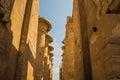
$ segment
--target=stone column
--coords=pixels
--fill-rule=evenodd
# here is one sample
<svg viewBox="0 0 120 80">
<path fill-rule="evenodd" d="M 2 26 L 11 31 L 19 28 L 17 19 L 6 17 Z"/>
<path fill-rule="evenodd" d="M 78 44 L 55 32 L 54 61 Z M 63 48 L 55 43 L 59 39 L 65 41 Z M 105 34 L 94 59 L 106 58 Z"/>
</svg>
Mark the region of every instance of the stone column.
<svg viewBox="0 0 120 80">
<path fill-rule="evenodd" d="M 120 43 L 119 45 L 120 40 L 119 39 L 120 35 L 120 31 L 119 27 L 120 19 L 119 12 L 120 14 L 120 7 L 118 7 L 120 4 L 120 0 L 85 0 L 79 0 L 79 4 L 80 24 L 81 39 L 82 47 L 82 51 L 84 67 L 84 80 L 115 80 L 120 79 L 120 69 L 118 69 L 120 66 L 120 56 L 118 53 L 120 49 Z M 100 10 L 96 8 L 99 8 L 102 7 Z M 95 5 L 94 3 L 96 1 Z M 97 14 L 99 13 L 100 15 Z M 100 75 L 102 76 L 99 76 Z"/>
<path fill-rule="evenodd" d="M 19 35 L 20 36 L 19 50 L 18 59 L 16 71 L 16 80 L 33 80 L 34 78 L 34 74 L 33 76 L 35 68 L 36 67 L 34 67 L 36 51 L 37 38 L 38 22 L 38 16 L 39 4 L 39 0 L 15 0 L 16 4 L 14 5 L 18 7 L 15 8 L 15 11 L 12 13 L 16 13 L 18 17 L 21 17 L 19 18 L 15 18 L 16 24 L 14 21 L 15 26 L 16 25 L 20 27 L 17 29 L 21 29 L 21 27 L 18 25 L 22 25 L 22 29 L 21 33 L 20 33 L 21 35 L 18 34 L 17 38 L 16 35 L 18 33 L 16 32 L 15 31 L 16 34 L 14 34 L 15 36 L 16 37 L 15 41 L 17 40 L 16 39 L 19 39 Z M 19 14 L 17 10 L 20 10 L 21 11 L 20 14 Z M 23 22 L 22 20 L 22 24 L 21 23 L 22 17 L 24 17 Z M 16 46 L 19 44 L 17 42 L 13 42 L 15 43 L 13 44 L 17 43 Z M 14 28 L 14 25 L 13 30 L 18 28 Z M 11 17 L 14 19 L 14 16 Z M 24 16 L 22 15 L 23 13 L 24 15 Z M 19 33 L 19 31 L 17 32 Z M 20 15 L 22 16 L 19 16 Z"/>
<path fill-rule="evenodd" d="M 73 24 L 71 24 L 75 27 L 73 28 L 74 32 L 74 35 L 75 39 L 74 37 L 75 43 L 75 56 L 74 54 L 75 60 L 75 80 L 84 80 L 84 75 L 83 60 L 82 46 L 81 39 L 82 41 L 81 36 L 81 34 L 80 29 L 81 31 L 80 26 L 80 16 L 79 11 L 80 13 L 79 8 L 79 2 L 78 1 L 80 0 L 74 0 L 73 3 L 73 12 L 72 16 Z"/>
<path fill-rule="evenodd" d="M 51 36 L 47 34 L 46 35 L 46 39 L 45 43 L 46 41 L 45 53 L 45 57 L 44 62 L 45 60 L 44 65 L 44 80 L 49 80 L 49 75 L 50 77 L 49 72 L 50 72 L 49 69 L 49 45 L 53 40 Z"/>
<path fill-rule="evenodd" d="M 61 74 L 62 78 L 60 79 L 64 80 L 64 72 L 65 74 L 64 67 L 64 63 L 65 61 L 64 56 L 65 54 L 64 49 L 65 51 L 65 46 L 62 46 L 63 53 L 62 56 L 62 73 Z M 64 44 L 64 40 L 62 43 Z"/>
<path fill-rule="evenodd" d="M 48 47 L 49 51 L 48 55 L 49 53 L 49 80 L 52 80 L 52 60 L 51 60 L 53 56 L 53 53 L 50 52 L 54 50 L 54 49 L 50 44 Z"/>
<path fill-rule="evenodd" d="M 46 34 L 51 28 L 51 23 L 50 25 L 49 21 L 44 18 L 40 17 L 39 20 L 38 34 L 37 41 L 37 50 L 35 64 L 36 69 L 35 72 L 35 80 L 44 80 L 44 57 L 45 53 L 44 55 L 45 50 L 45 46 Z"/>
<path fill-rule="evenodd" d="M 73 27 L 72 22 L 72 18 L 70 17 L 69 16 L 67 20 L 66 31 L 66 36 L 64 42 L 63 40 L 65 48 L 64 49 L 63 64 L 63 69 L 64 71 L 63 73 L 64 77 L 63 75 L 64 79 L 65 80 L 74 80 L 74 57 L 75 53 L 74 50 L 75 46 L 74 37 Z"/>
<path fill-rule="evenodd" d="M 51 64 L 50 75 L 50 80 L 53 80 L 53 53 L 50 53 L 50 59 L 51 63 L 50 66 Z"/>
</svg>

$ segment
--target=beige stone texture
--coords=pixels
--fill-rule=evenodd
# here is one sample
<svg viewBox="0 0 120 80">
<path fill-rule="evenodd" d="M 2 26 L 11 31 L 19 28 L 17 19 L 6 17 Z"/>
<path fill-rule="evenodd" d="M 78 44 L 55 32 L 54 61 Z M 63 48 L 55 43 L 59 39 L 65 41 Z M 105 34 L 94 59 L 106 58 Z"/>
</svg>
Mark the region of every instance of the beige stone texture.
<svg viewBox="0 0 120 80">
<path fill-rule="evenodd" d="M 73 7 L 73 11 L 72 18 L 69 17 L 67 21 L 72 22 L 66 30 L 67 37 L 66 35 L 64 42 L 63 40 L 64 46 L 61 48 L 63 49 L 63 53 L 62 58 L 63 56 L 62 63 L 62 72 L 61 74 L 62 78 L 60 79 L 65 80 L 71 80 L 69 79 L 65 79 L 69 77 L 68 76 L 67 71 L 71 71 L 67 68 L 71 63 L 73 61 L 74 61 L 74 72 L 75 80 L 114 80 L 120 79 L 120 70 L 119 72 L 120 64 L 119 60 L 120 55 L 118 53 L 120 52 L 119 49 L 119 34 L 120 32 L 119 27 L 120 17 L 119 13 L 120 9 L 120 1 L 118 0 L 74 0 Z M 71 38 L 71 35 L 74 35 L 73 41 L 74 43 L 74 47 L 72 46 L 74 50 L 74 54 L 71 54 L 75 57 L 74 58 L 72 61 L 72 59 L 68 60 L 69 58 L 68 52 L 69 53 L 71 53 L 70 49 L 70 45 L 72 45 L 67 39 Z M 72 33 L 68 35 L 67 29 L 68 30 L 70 30 L 70 26 L 71 26 L 73 34 Z M 69 50 L 67 53 L 67 49 L 69 46 Z"/>
<path fill-rule="evenodd" d="M 50 58 L 51 58 L 49 54 L 50 54 L 50 53 L 53 49 L 54 48 L 50 45 L 49 45 L 53 40 L 53 38 L 48 34 L 46 34 L 45 47 L 44 60 L 44 80 L 49 80 L 53 77 L 50 76 L 52 76 L 51 72 L 52 74 L 52 63 Z"/>
<path fill-rule="evenodd" d="M 119 19 L 119 14 L 115 14 L 117 15 L 113 14 L 117 12 L 111 11 L 112 12 L 107 12 L 108 6 L 105 11 L 105 6 L 106 8 L 105 3 L 103 0 L 104 5 L 103 3 L 102 6 L 101 11 L 103 11 L 104 12 L 99 15 L 97 15 L 98 11 L 96 10 L 96 6 L 92 1 L 86 0 L 84 4 L 85 8 L 84 12 L 88 13 L 90 14 L 85 15 L 86 17 L 86 22 L 83 24 L 87 24 L 88 42 L 90 42 L 89 45 L 91 61 L 92 73 L 91 71 L 93 79 L 94 80 L 108 80 L 113 78 L 117 76 L 118 78 L 119 76 L 119 70 L 116 71 L 117 67 L 119 67 L 118 64 L 120 63 L 116 64 L 115 63 L 115 62 L 119 62 L 120 61 L 117 61 L 117 57 L 115 61 L 115 57 L 111 57 L 113 56 L 113 51 L 117 53 L 119 49 L 117 46 L 118 50 L 114 50 L 116 49 L 111 47 L 116 46 L 116 42 L 118 42 L 114 40 L 115 42 L 112 46 L 109 42 L 109 40 L 112 40 L 108 38 L 112 35 L 112 33 L 113 29 L 118 25 L 120 20 L 119 21 L 120 17 Z M 96 14 L 93 13 L 97 12 L 96 13 Z M 119 55 L 116 56 L 119 57 Z M 114 58 L 114 62 L 113 61 Z M 113 63 L 111 63 L 112 61 Z M 114 4 L 114 1 L 113 2 Z M 99 76 L 100 75 L 102 76 Z"/>
<path fill-rule="evenodd" d="M 48 31 L 47 28 L 48 30 L 50 26 L 51 28 L 51 25 L 47 26 L 46 27 L 47 23 L 46 25 L 47 20 L 44 18 L 40 17 L 39 20 L 38 33 L 37 37 L 38 35 L 37 40 L 37 46 L 36 59 L 36 63 L 35 61 L 36 68 L 35 72 L 36 76 L 36 80 L 43 80 L 44 78 L 43 73 L 44 75 L 44 58 L 45 44 L 45 39 L 46 37 L 45 36 Z M 45 25 L 40 25 L 43 24 Z"/>
<path fill-rule="evenodd" d="M 9 60 L 8 65 L 9 63 L 9 69 L 7 73 L 8 73 L 8 76 L 7 76 L 9 80 L 13 80 L 16 73 L 16 69 L 17 61 L 18 52 L 17 52 L 19 49 L 20 40 L 22 28 L 22 24 L 24 19 L 25 10 L 26 4 L 26 0 L 15 0 L 14 3 L 11 13 L 11 18 L 10 16 L 11 22 L 11 28 L 13 35 L 12 33 L 13 37 L 12 41 L 13 47 L 11 47 L 11 51 L 9 55 Z M 19 3 L 22 2 L 22 4 Z"/>
<path fill-rule="evenodd" d="M 51 45 L 49 48 L 49 43 L 53 41 L 52 37 L 48 34 L 47 33 L 52 27 L 49 21 L 46 19 L 42 17 L 40 17 L 39 20 L 38 34 L 37 45 L 37 50 L 35 64 L 35 70 L 36 68 L 35 72 L 35 76 L 36 74 L 35 79 L 38 80 L 49 80 L 50 76 L 50 70 L 51 70 L 53 69 L 48 67 L 50 67 L 50 62 L 51 64 L 50 60 L 51 62 L 49 55 L 49 50 L 51 50 L 52 52 L 53 48 Z"/>
<path fill-rule="evenodd" d="M 63 41 L 65 48 L 63 46 L 63 52 L 64 50 L 63 57 L 63 64 L 62 62 L 63 74 L 64 80 L 75 80 L 74 77 L 75 79 L 74 74 L 74 68 L 75 70 L 74 65 L 74 57 L 75 51 L 74 53 L 75 49 L 74 50 L 75 47 L 74 34 L 73 30 L 72 19 L 71 17 L 68 17 L 66 27 L 66 35 L 64 41 Z"/>
<path fill-rule="evenodd" d="M 11 17 L 11 22 L 12 20 L 11 24 L 12 22 L 11 29 L 13 32 L 13 41 L 12 39 L 13 44 L 17 50 L 19 50 L 20 38 L 21 37 L 22 25 L 24 18 L 26 4 L 27 0 L 16 0 L 15 2 L 14 0 L 13 10 L 12 8 Z M 22 6 L 21 4 L 22 1 Z M 18 12 L 18 10 L 19 10 L 19 11 Z"/>
<path fill-rule="evenodd" d="M 79 0 L 74 0 L 73 4 L 73 8 L 72 21 L 73 24 L 71 24 L 75 27 L 73 27 L 74 35 L 75 39 L 74 37 L 75 48 L 75 52 L 74 55 L 75 59 L 75 63 L 73 64 L 75 64 L 74 69 L 75 67 L 75 74 L 74 72 L 75 78 L 75 80 L 83 80 L 84 79 L 83 75 L 84 77 L 83 72 L 84 68 L 83 67 L 83 57 L 82 50 L 81 35 L 82 35 L 80 31 L 81 30 L 80 27 L 80 16 L 79 11 L 80 13 L 79 8 Z"/>
<path fill-rule="evenodd" d="M 1 0 L 0 3 L 1 4 L 0 9 L 0 52 L 0 80 L 48 80 L 52 80 L 52 60 L 53 54 L 50 52 L 54 49 L 53 47 L 49 45 L 53 40 L 53 38 L 49 35 L 46 33 L 51 30 L 52 26 L 50 22 L 46 19 L 42 17 L 39 17 L 39 0 L 14 0 L 13 9 L 11 4 L 13 0 Z M 46 78 L 44 79 L 44 75 L 46 75 Z M 44 69 L 48 70 L 46 71 L 46 73 Z M 6 13 L 3 11 L 7 11 Z M 9 9 L 8 7 L 9 5 Z M 10 20 L 9 18 L 10 16 Z"/>
<path fill-rule="evenodd" d="M 55 49 L 50 45 L 48 46 L 49 52 L 48 51 L 49 59 L 49 80 L 52 80 L 52 73 L 53 75 L 52 71 L 53 73 L 53 67 L 52 63 L 53 65 L 52 59 L 53 55 L 52 51 Z"/>
<path fill-rule="evenodd" d="M 38 15 L 39 9 L 39 0 L 33 0 L 31 9 L 31 13 L 30 18 L 28 31 L 27 42 L 26 43 L 29 47 L 31 52 L 30 56 L 31 54 L 31 57 L 28 57 L 28 63 L 27 72 L 28 70 L 27 75 L 27 80 L 33 80 L 33 79 L 37 80 L 36 77 L 37 73 L 36 75 L 36 67 L 35 63 L 37 58 L 37 52 L 36 54 L 37 46 L 37 42 L 38 28 L 39 22 L 38 24 L 39 20 L 39 15 L 38 17 L 39 13 Z M 34 61 L 31 60 L 34 59 Z"/>
</svg>

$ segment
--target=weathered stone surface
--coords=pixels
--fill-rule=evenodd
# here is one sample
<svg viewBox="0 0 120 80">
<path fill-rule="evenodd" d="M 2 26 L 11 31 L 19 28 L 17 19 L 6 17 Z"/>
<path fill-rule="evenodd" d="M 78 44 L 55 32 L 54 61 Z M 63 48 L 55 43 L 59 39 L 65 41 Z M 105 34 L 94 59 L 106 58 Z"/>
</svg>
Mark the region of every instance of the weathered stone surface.
<svg viewBox="0 0 120 80">
<path fill-rule="evenodd" d="M 52 80 L 52 60 L 53 54 L 49 52 L 47 48 L 48 48 L 48 41 L 49 43 L 53 40 L 51 36 L 47 35 L 49 37 L 46 37 L 46 33 L 52 28 L 50 22 L 47 20 L 43 18 L 39 17 L 38 13 L 39 7 L 39 0 L 14 0 L 14 6 L 13 3 L 13 0 L 0 0 L 0 80 L 43 80 L 44 79 L 44 75 L 47 74 L 46 78 L 48 78 L 45 80 Z M 44 72 L 44 66 L 47 65 L 47 72 Z M 45 62 L 44 58 L 46 58 L 47 63 L 45 65 L 44 62 Z M 53 49 L 51 45 L 49 50 L 52 51 Z M 46 49 L 46 54 L 45 55 L 45 51 Z M 44 41 L 49 40 L 46 42 Z M 12 9 L 12 5 L 13 5 L 13 7 Z M 45 38 L 50 38 L 48 39 Z"/>
<path fill-rule="evenodd" d="M 44 80 L 51 80 L 52 78 L 52 59 L 50 58 L 52 58 L 50 54 L 51 54 L 51 52 L 54 48 L 50 45 L 49 45 L 53 40 L 51 36 L 47 34 L 46 33 L 45 46 L 44 59 Z"/>
<path fill-rule="evenodd" d="M 120 1 L 118 0 L 93 0 L 93 1 L 97 7 L 98 14 L 99 12 L 100 14 L 103 13 L 119 13 L 120 9 Z"/>
<path fill-rule="evenodd" d="M 74 74 L 75 76 L 75 80 L 119 80 L 120 78 L 120 70 L 119 72 L 120 64 L 120 53 L 119 55 L 120 49 L 118 48 L 120 48 L 119 44 L 120 44 L 120 20 L 119 11 L 120 7 L 120 0 L 74 0 L 73 11 L 72 20 L 69 20 L 73 23 L 68 26 L 74 26 L 74 28 L 72 30 L 74 34 L 74 44 L 75 42 L 74 48 L 74 64 L 75 70 Z M 65 80 L 67 76 L 68 75 L 64 69 L 66 66 L 65 64 L 67 64 L 67 67 L 72 63 L 66 61 L 73 61 L 72 59 L 70 60 L 68 60 L 69 55 L 67 55 L 65 51 L 70 45 L 69 41 L 65 40 L 70 38 L 72 34 L 68 35 L 67 35 L 66 38 L 63 42 L 64 44 L 69 43 L 63 47 L 62 48 L 64 52 L 63 54 L 62 67 L 62 71 L 61 76 L 62 74 L 62 80 Z M 70 31 L 70 28 L 67 28 L 67 31 L 69 29 Z M 71 53 L 71 51 L 66 52 L 69 53 Z M 68 34 L 68 33 L 66 30 L 66 34 Z M 68 56 L 67 57 L 67 58 L 64 57 Z"/>
<path fill-rule="evenodd" d="M 11 24 L 10 19 L 11 9 L 13 5 L 13 3 L 12 1 L 10 5 L 9 3 L 11 2 L 6 0 L 6 1 L 1 0 L 0 3 L 0 79 L 3 80 L 8 80 L 9 78 L 9 72 L 8 74 L 9 68 L 9 59 L 11 54 L 11 50 L 13 46 L 12 43 L 12 39 L 13 37 L 12 32 L 10 28 L 11 27 L 10 22 Z M 8 24 L 9 22 L 9 26 Z"/>
<path fill-rule="evenodd" d="M 63 80 L 74 80 L 75 79 L 74 72 L 74 53 L 75 55 L 74 50 L 74 46 L 75 46 L 74 42 L 75 44 L 74 39 L 74 35 L 72 22 L 72 18 L 70 17 L 69 16 L 67 20 L 66 31 L 66 36 L 63 42 L 65 47 L 62 47 L 63 51 L 64 52 L 62 58 L 63 56 L 63 61 L 62 65 L 63 73 L 62 78 L 63 76 Z"/>
<path fill-rule="evenodd" d="M 44 67 L 46 67 L 45 65 L 47 65 L 47 62 L 43 60 L 45 59 L 43 58 L 48 57 L 50 56 L 48 54 L 50 53 L 46 50 L 46 46 L 47 48 L 49 43 L 47 45 L 46 43 L 47 41 L 45 40 L 49 40 L 49 38 L 50 37 L 46 37 L 46 33 L 47 35 L 48 36 L 47 32 L 51 29 L 51 24 L 48 22 L 49 21 L 44 18 L 40 17 L 39 20 L 38 35 L 37 46 L 36 61 L 35 63 L 36 67 L 35 74 L 36 74 L 35 78 L 36 76 L 36 80 L 49 80 L 48 77 L 49 79 L 50 75 L 47 75 L 46 79 L 45 76 L 47 74 L 49 74 L 49 72 L 45 72 L 44 69 Z M 45 60 L 47 59 L 47 61 L 51 61 L 51 60 L 47 58 Z M 53 40 L 51 36 L 50 39 L 51 39 Z M 46 56 L 45 57 L 45 52 L 46 52 Z M 49 70 L 48 67 L 47 68 L 47 70 Z M 53 69 L 49 69 L 51 70 Z M 49 65 L 50 67 L 50 64 Z"/>
<path fill-rule="evenodd" d="M 13 39 L 12 35 L 12 31 L 0 22 L 0 32 L 1 30 L 0 35 L 0 68 L 1 66 L 0 71 L 0 79 L 3 80 L 7 80 L 9 75 L 7 72 L 9 69 L 9 55 L 12 53 L 10 53 L 12 46 L 12 37 Z"/>
</svg>

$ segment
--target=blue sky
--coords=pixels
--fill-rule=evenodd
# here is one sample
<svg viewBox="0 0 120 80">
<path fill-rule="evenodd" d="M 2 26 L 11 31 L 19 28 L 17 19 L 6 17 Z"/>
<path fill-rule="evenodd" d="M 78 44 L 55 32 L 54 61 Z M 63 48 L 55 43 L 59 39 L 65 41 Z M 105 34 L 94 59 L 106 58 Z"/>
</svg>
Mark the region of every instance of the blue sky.
<svg viewBox="0 0 120 80">
<path fill-rule="evenodd" d="M 72 10 L 73 0 L 40 0 L 40 13 L 39 11 L 40 16 L 44 17 L 50 21 L 52 25 L 52 30 L 48 33 L 54 38 L 54 42 L 52 44 L 54 47 L 54 52 L 53 50 L 54 55 L 54 59 L 53 62 L 54 60 L 53 64 L 54 62 L 53 69 L 53 80 L 59 80 L 59 67 L 61 63 L 61 58 L 62 52 L 61 48 L 63 44 L 62 43 L 63 39 L 64 41 L 65 34 L 65 30 L 66 20 L 67 16 L 71 16 L 72 14 Z"/>
</svg>

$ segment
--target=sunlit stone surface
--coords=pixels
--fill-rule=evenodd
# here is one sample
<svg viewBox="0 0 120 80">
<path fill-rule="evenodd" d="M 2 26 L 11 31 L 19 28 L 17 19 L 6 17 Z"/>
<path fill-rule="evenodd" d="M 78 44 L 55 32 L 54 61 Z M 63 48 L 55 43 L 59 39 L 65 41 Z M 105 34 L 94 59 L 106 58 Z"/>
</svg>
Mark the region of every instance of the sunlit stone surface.
<svg viewBox="0 0 120 80">
<path fill-rule="evenodd" d="M 73 9 L 73 14 L 71 18 L 72 24 L 71 23 L 68 27 L 70 28 L 66 28 L 66 34 L 64 42 L 64 47 L 62 47 L 64 52 L 63 54 L 62 67 L 61 76 L 61 80 L 68 80 L 67 78 L 74 73 L 74 80 L 120 80 L 120 38 L 119 40 L 120 32 L 119 26 L 120 22 L 120 14 L 119 16 L 120 10 L 120 0 L 74 0 Z M 67 74 L 65 72 L 73 70 L 70 68 L 67 70 L 70 64 L 74 64 L 74 72 L 70 74 L 71 73 Z M 74 33 L 74 37 L 72 40 L 74 43 L 74 45 L 72 45 L 73 43 L 65 39 L 71 39 Z M 70 31 L 69 33 L 67 32 L 71 30 L 71 25 L 73 28 L 73 32 L 71 33 Z M 73 55 L 71 52 L 71 46 L 74 48 L 72 48 L 74 53 Z M 74 58 L 73 59 L 69 59 L 72 58 L 69 56 L 74 56 Z M 66 71 L 63 69 L 66 69 L 67 71 Z M 69 58 L 66 60 L 64 59 Z M 67 23 L 68 24 L 71 22 Z M 66 44 L 67 42 L 67 46 Z"/>
<path fill-rule="evenodd" d="M 53 54 L 50 52 L 54 49 L 50 44 L 53 40 L 51 36 L 47 34 L 51 29 L 52 27 L 51 23 L 46 19 L 42 17 L 39 17 L 39 0 L 14 0 L 14 3 L 13 0 L 0 0 L 0 80 L 52 80 L 52 60 Z M 47 68 L 47 72 L 45 72 L 45 68 Z M 46 76 L 45 76 L 47 73 L 47 79 Z M 44 62 L 48 61 L 47 62 L 47 63 Z M 45 49 L 47 48 L 48 50 Z"/>
</svg>

